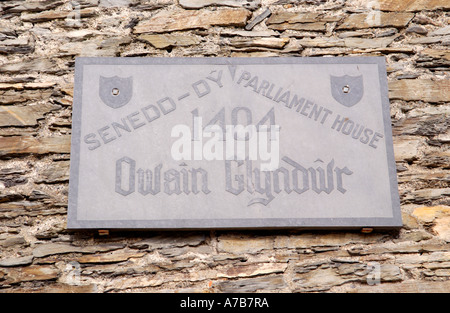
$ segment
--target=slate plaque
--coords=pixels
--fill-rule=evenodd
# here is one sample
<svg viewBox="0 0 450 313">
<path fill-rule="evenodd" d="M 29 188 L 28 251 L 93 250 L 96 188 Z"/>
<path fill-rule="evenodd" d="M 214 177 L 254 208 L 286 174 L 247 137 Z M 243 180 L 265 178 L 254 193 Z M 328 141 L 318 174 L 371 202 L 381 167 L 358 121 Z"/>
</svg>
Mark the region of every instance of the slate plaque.
<svg viewBox="0 0 450 313">
<path fill-rule="evenodd" d="M 73 114 L 68 224 L 68 229 L 209 229 L 232 228 L 345 228 L 368 227 L 389 228 L 402 226 L 392 138 L 387 82 L 384 58 L 370 57 L 344 58 L 76 58 Z"/>
</svg>

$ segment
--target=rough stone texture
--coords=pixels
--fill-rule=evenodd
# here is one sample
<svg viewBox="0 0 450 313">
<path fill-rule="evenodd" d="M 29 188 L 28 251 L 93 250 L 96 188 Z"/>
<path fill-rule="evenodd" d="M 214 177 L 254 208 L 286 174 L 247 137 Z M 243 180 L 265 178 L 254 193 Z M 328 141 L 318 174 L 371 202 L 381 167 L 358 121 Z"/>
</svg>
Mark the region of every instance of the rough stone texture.
<svg viewBox="0 0 450 313">
<path fill-rule="evenodd" d="M 406 101 L 415 100 L 420 100 L 433 103 L 440 102 L 450 102 L 450 79 L 446 78 L 438 81 L 419 79 L 409 80 L 393 81 L 389 83 L 390 99 L 408 100 Z"/>
<path fill-rule="evenodd" d="M 70 153 L 70 136 L 46 137 L 41 138 L 37 138 L 29 136 L 13 136 L 11 137 L 3 137 L 0 143 L 0 158 L 7 157 L 14 155 L 29 154 L 37 154 L 60 153 Z"/>
<path fill-rule="evenodd" d="M 417 0 L 413 1 L 395 0 L 379 0 L 378 3 L 379 9 L 386 11 L 412 11 L 416 12 L 424 10 L 449 9 L 450 5 L 447 1 L 433 0 Z"/>
<path fill-rule="evenodd" d="M 189 46 L 199 44 L 201 41 L 200 37 L 182 35 L 166 34 L 145 34 L 138 37 L 141 38 L 140 39 L 151 44 L 154 47 L 160 49 L 165 49 L 170 47 L 179 46 Z"/>
<path fill-rule="evenodd" d="M 0 292 L 49 292 L 53 293 L 92 292 L 420 292 L 448 292 L 450 288 L 450 120 L 450 55 L 449 0 L 314 1 L 154 0 L 110 1 L 80 0 L 78 9 L 70 0 L 45 1 L 0 1 Z M 282 56 L 384 56 L 387 63 L 395 152 L 404 227 L 397 232 L 383 231 L 366 234 L 356 231 L 278 231 L 145 232 L 111 233 L 106 237 L 94 232 L 67 232 L 66 227 L 70 158 L 71 111 L 73 92 L 74 57 L 83 56 L 185 57 Z"/>
<path fill-rule="evenodd" d="M 393 12 L 386 13 L 382 12 L 378 15 L 370 14 L 371 13 L 353 14 L 349 15 L 337 29 L 356 29 L 376 27 L 390 27 L 388 26 L 397 27 L 405 27 L 414 16 L 414 13 L 391 13 Z"/>
<path fill-rule="evenodd" d="M 306 13 L 288 12 L 279 12 L 271 15 L 268 19 L 266 23 L 269 28 L 280 31 L 285 30 L 324 31 L 326 30 L 326 22 L 338 21 L 341 18 L 337 17 L 330 17 L 323 14 L 310 12 Z"/>
<path fill-rule="evenodd" d="M 138 34 L 141 33 L 149 33 L 153 32 L 158 33 L 194 29 L 207 29 L 212 26 L 234 26 L 243 27 L 250 16 L 250 12 L 244 9 L 221 9 L 213 12 L 207 10 L 191 11 L 170 12 L 166 11 L 153 16 L 148 20 L 140 22 L 135 28 L 134 32 Z"/>
<path fill-rule="evenodd" d="M 33 14 L 29 14 L 25 13 L 21 15 L 21 19 L 26 22 L 31 22 L 33 23 L 50 21 L 58 19 L 66 19 L 74 13 L 71 9 L 66 11 L 46 11 L 39 13 Z M 80 18 L 89 17 L 94 15 L 94 8 L 88 8 L 86 9 L 82 9 L 76 14 L 79 14 Z"/>
<path fill-rule="evenodd" d="M 55 68 L 56 64 L 50 59 L 42 57 L 34 58 L 29 60 L 17 59 L 14 61 L 10 61 L 2 60 L 4 62 L 0 68 L 0 73 L 13 74 L 15 73 L 20 74 L 29 74 L 35 72 L 55 72 Z"/>
<path fill-rule="evenodd" d="M 261 0 L 179 0 L 179 5 L 184 8 L 189 9 L 197 9 L 209 6 L 223 6 L 238 7 L 242 7 L 253 10 L 258 8 L 261 4 Z"/>
<path fill-rule="evenodd" d="M 37 125 L 37 119 L 43 119 L 45 114 L 53 110 L 57 110 L 60 106 L 54 106 L 46 103 L 41 105 L 25 106 L 0 106 L 0 126 L 30 126 Z M 20 100 L 13 103 L 20 103 Z"/>
</svg>

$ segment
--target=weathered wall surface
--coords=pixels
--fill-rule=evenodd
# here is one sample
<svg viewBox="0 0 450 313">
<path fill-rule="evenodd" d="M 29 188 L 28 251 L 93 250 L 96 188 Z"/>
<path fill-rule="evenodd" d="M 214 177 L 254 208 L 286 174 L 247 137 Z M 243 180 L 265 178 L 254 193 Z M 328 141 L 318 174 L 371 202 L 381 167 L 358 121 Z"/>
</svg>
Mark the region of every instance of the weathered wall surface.
<svg viewBox="0 0 450 313">
<path fill-rule="evenodd" d="M 135 292 L 172 291 L 214 292 L 307 292 L 316 291 L 339 292 L 406 292 L 429 291 L 450 292 L 450 41 L 450 2 L 446 0 L 403 1 L 399 0 L 362 1 L 292 0 L 142 0 L 16 1 L 0 1 L 0 292 Z M 284 56 L 368 56 L 384 56 L 387 62 L 395 149 L 404 226 L 399 232 L 378 232 L 374 233 L 317 231 L 275 231 L 147 232 L 113 233 L 107 236 L 84 232 L 70 233 L 65 230 L 69 174 L 71 118 L 75 56 L 199 57 Z"/>
</svg>

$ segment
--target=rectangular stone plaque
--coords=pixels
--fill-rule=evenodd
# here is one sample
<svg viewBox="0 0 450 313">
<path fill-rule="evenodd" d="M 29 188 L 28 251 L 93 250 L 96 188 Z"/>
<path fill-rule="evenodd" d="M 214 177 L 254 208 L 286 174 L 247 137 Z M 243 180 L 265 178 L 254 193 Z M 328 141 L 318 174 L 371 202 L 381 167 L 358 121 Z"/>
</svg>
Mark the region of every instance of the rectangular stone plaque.
<svg viewBox="0 0 450 313">
<path fill-rule="evenodd" d="M 76 58 L 68 221 L 68 229 L 209 229 L 232 228 L 345 228 L 368 227 L 389 228 L 402 226 L 393 149 L 386 71 L 383 57 L 351 57 L 347 58 Z"/>
</svg>

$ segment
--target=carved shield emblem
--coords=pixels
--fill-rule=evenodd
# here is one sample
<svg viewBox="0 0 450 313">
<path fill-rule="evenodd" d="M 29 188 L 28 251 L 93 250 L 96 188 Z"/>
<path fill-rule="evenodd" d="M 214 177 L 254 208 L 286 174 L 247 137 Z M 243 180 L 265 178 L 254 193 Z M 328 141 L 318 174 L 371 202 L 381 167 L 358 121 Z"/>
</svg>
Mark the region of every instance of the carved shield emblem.
<svg viewBox="0 0 450 313">
<path fill-rule="evenodd" d="M 363 76 L 350 76 L 346 75 L 342 76 L 334 76 L 330 75 L 330 80 L 332 95 L 335 100 L 341 104 L 347 107 L 351 107 L 358 103 L 362 98 L 364 93 L 363 80 Z"/>
<path fill-rule="evenodd" d="M 122 78 L 117 76 L 110 77 L 106 77 L 100 76 L 99 83 L 99 95 L 103 102 L 107 105 L 112 108 L 119 108 L 127 104 L 131 99 L 133 91 L 133 78 L 131 77 Z"/>
</svg>

